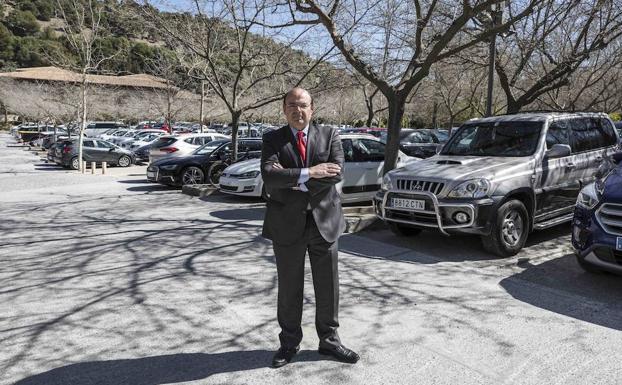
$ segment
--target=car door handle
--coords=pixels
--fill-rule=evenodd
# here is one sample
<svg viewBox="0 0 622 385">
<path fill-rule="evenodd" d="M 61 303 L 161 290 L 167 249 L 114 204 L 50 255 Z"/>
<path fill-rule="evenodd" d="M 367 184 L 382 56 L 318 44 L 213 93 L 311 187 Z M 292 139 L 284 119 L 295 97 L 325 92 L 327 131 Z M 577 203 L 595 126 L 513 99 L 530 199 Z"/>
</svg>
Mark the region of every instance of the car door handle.
<svg viewBox="0 0 622 385">
<path fill-rule="evenodd" d="M 567 163 L 565 167 L 568 169 L 572 169 L 576 167 L 576 165 L 574 163 L 570 162 L 571 163 Z"/>
<path fill-rule="evenodd" d="M 596 162 L 601 162 L 603 161 L 603 157 L 602 156 L 598 156 L 595 158 Z"/>
</svg>

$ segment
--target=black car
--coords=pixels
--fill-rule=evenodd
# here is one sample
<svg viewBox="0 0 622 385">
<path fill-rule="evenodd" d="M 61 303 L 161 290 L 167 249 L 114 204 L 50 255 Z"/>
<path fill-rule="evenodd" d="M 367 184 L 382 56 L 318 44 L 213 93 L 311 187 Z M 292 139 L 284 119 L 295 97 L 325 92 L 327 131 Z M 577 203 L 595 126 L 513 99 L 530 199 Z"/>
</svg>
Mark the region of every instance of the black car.
<svg viewBox="0 0 622 385">
<path fill-rule="evenodd" d="M 424 158 L 430 157 L 436 154 L 436 150 L 439 145 L 447 141 L 447 136 L 438 133 L 437 130 L 431 129 L 410 129 L 406 128 L 401 130 L 400 135 L 400 150 L 409 156 Z"/>
<path fill-rule="evenodd" d="M 206 182 L 209 169 L 216 162 L 227 160 L 231 155 L 231 140 L 226 139 L 222 140 L 214 140 L 200 147 L 188 156 L 172 157 L 166 157 L 155 161 L 148 166 L 147 171 L 147 179 L 153 182 L 169 185 L 177 186 L 181 186 L 189 184 L 202 184 Z M 261 139 L 238 139 L 238 156 L 244 159 L 257 158 L 261 156 L 261 147 L 262 143 Z"/>
</svg>

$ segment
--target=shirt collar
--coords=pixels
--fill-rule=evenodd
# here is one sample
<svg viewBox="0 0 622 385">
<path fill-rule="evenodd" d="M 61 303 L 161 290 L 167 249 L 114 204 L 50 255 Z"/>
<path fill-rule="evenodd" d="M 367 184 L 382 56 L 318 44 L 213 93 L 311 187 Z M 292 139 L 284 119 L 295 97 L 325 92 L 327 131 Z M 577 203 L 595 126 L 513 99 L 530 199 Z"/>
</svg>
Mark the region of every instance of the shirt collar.
<svg viewBox="0 0 622 385">
<path fill-rule="evenodd" d="M 304 136 L 306 139 L 308 136 L 309 125 L 308 125 L 302 130 L 304 134 Z M 296 137 L 297 139 L 297 134 L 298 130 L 297 129 L 290 126 L 291 131 L 295 139 Z"/>
</svg>

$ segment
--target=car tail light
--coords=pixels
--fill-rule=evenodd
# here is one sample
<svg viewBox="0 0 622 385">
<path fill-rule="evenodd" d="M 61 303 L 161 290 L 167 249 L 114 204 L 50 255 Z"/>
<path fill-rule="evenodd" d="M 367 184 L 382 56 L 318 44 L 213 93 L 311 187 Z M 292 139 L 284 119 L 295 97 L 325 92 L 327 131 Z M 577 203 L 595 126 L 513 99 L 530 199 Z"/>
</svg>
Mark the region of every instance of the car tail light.
<svg viewBox="0 0 622 385">
<path fill-rule="evenodd" d="M 64 147 L 63 148 L 63 153 L 70 153 L 72 149 L 72 147 L 70 146 L 66 146 Z"/>
<path fill-rule="evenodd" d="M 167 153 L 172 153 L 178 151 L 178 149 L 174 147 L 164 147 L 166 148 L 162 148 L 159 150 Z"/>
</svg>

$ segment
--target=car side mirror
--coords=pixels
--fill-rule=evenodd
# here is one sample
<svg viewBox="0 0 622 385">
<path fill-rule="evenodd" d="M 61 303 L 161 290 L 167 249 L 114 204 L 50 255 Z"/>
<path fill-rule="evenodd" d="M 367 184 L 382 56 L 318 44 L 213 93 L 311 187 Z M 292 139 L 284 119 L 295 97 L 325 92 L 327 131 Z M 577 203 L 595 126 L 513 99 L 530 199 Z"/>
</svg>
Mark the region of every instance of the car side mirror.
<svg viewBox="0 0 622 385">
<path fill-rule="evenodd" d="M 435 153 L 439 155 L 442 150 L 444 146 L 444 144 L 438 144 L 435 149 Z"/>
<path fill-rule="evenodd" d="M 110 147 L 109 152 L 111 152 L 115 151 L 115 148 L 111 148 Z"/>
<path fill-rule="evenodd" d="M 558 158 L 565 157 L 571 155 L 571 149 L 569 145 L 563 144 L 554 144 L 550 149 L 546 151 L 545 155 L 549 158 Z"/>
</svg>

